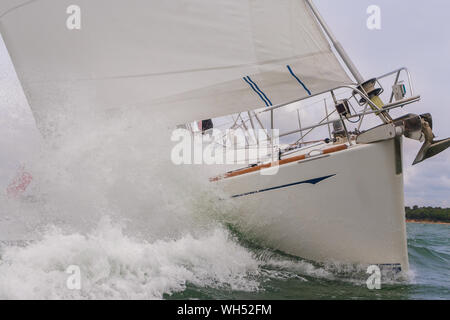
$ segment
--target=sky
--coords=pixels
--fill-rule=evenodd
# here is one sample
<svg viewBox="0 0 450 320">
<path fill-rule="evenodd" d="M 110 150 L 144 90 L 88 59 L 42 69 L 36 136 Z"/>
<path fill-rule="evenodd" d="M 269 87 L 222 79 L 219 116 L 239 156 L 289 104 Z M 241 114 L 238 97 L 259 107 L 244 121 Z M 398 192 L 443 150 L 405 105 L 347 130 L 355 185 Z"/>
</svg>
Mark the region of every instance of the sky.
<svg viewBox="0 0 450 320">
<path fill-rule="evenodd" d="M 450 85 L 450 42 L 448 38 L 450 31 L 450 1 L 440 0 L 421 1 L 417 0 L 314 0 L 317 7 L 364 77 L 370 78 L 404 66 L 408 68 L 412 75 L 416 93 L 422 96 L 421 102 L 408 107 L 408 112 L 420 114 L 429 112 L 433 115 L 434 125 L 434 132 L 438 139 L 450 137 L 450 106 L 447 95 Z M 407 205 L 425 205 L 450 207 L 450 150 L 413 167 L 411 164 L 420 147 L 418 142 L 405 139 L 405 201 Z M 381 11 L 381 30 L 371 30 L 367 29 L 367 8 L 371 5 L 378 5 Z"/>
<path fill-rule="evenodd" d="M 434 121 L 434 131 L 438 138 L 450 137 L 450 104 L 447 95 L 450 83 L 450 42 L 447 38 L 450 33 L 450 1 L 440 0 L 419 1 L 415 0 L 314 0 L 317 6 L 329 25 L 365 78 L 370 78 L 406 66 L 412 74 L 416 92 L 422 95 L 422 101 L 409 107 L 408 111 L 419 114 L 428 112 L 432 113 Z M 41 140 L 28 105 L 2 40 L 0 38 L 0 188 L 6 187 L 21 166 L 26 164 L 38 149 Z M 411 164 L 420 147 L 418 142 L 405 140 L 405 201 L 407 205 L 424 205 L 450 207 L 450 151 L 445 152 L 414 167 Z M 369 16 L 366 11 L 370 5 L 377 5 L 381 11 L 381 30 L 368 30 L 366 22 Z"/>
</svg>

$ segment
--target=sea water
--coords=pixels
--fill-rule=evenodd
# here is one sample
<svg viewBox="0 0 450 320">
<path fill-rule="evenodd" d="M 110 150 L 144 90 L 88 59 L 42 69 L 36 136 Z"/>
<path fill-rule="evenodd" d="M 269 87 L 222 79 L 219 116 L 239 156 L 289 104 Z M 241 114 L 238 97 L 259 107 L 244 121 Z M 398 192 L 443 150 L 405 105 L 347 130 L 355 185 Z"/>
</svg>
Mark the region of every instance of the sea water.
<svg viewBox="0 0 450 320">
<path fill-rule="evenodd" d="M 449 225 L 408 224 L 408 242 L 411 270 L 406 278 L 381 278 L 381 290 L 368 290 L 366 283 L 368 276 L 365 271 L 342 265 L 322 265 L 283 254 L 248 241 L 244 236 L 216 218 L 234 208 L 219 201 L 221 190 L 214 190 L 207 182 L 204 171 L 194 167 L 188 170 L 168 165 L 170 131 L 143 123 L 139 118 L 124 120 L 119 114 L 121 121 L 103 120 L 77 128 L 76 134 L 61 133 L 46 142 L 42 152 L 26 166 L 32 174 L 33 181 L 26 193 L 16 199 L 0 195 L 0 293 L 0 299 L 358 299 L 450 299 L 450 272 Z M 74 266 L 79 269 L 79 287 L 74 288 L 67 284 Z"/>
<path fill-rule="evenodd" d="M 450 286 L 448 236 L 450 226 L 443 225 L 408 224 L 408 246 L 411 269 L 408 279 L 396 280 L 381 278 L 381 290 L 369 290 L 366 285 L 367 275 L 359 271 L 332 268 L 328 266 L 317 264 L 243 242 L 224 227 L 213 228 L 200 236 L 187 234 L 176 239 L 147 241 L 130 238 L 124 234 L 121 227 L 105 219 L 91 233 L 84 235 L 77 233 L 65 234 L 58 229 L 49 230 L 41 240 L 30 243 L 4 243 L 1 248 L 0 269 L 0 299 L 7 299 L 450 299 Z M 71 265 L 78 265 L 81 270 L 81 290 L 70 290 L 67 286 L 67 268 Z"/>
</svg>

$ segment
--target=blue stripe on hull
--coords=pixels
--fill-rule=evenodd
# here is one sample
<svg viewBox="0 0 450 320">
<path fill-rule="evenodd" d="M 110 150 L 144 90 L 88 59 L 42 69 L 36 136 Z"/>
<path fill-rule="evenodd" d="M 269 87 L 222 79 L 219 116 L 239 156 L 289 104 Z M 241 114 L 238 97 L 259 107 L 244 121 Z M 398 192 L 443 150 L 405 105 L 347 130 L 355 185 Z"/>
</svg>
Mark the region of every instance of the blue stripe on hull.
<svg viewBox="0 0 450 320">
<path fill-rule="evenodd" d="M 279 189 L 293 186 L 303 184 L 310 184 L 315 185 L 319 183 L 336 175 L 337 174 L 332 174 L 334 175 L 330 175 L 323 177 L 307 180 L 293 183 L 264 189 L 254 191 L 236 195 L 233 195 L 232 198 L 236 198 L 250 195 Z"/>
</svg>

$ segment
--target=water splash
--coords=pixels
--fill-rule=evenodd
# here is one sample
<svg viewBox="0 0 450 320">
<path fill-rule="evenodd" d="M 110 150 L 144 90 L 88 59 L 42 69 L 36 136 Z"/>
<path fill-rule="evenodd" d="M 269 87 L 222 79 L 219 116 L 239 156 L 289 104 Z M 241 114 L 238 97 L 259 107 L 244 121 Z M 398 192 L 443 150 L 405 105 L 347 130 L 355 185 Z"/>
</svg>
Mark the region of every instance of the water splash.
<svg viewBox="0 0 450 320">
<path fill-rule="evenodd" d="M 96 229 L 86 235 L 76 233 L 66 234 L 57 228 L 49 229 L 43 239 L 24 247 L 8 246 L 2 252 L 0 262 L 0 298 L 5 299 L 23 298 L 28 299 L 160 299 L 175 292 L 183 291 L 188 283 L 198 286 L 243 291 L 258 291 L 258 283 L 253 279 L 258 273 L 259 263 L 249 251 L 235 243 L 227 231 L 219 227 L 211 230 L 199 237 L 187 234 L 178 239 L 149 242 L 132 238 L 124 234 L 121 226 L 114 224 L 108 219 L 103 219 Z M 65 285 L 69 277 L 65 270 L 71 265 L 79 266 L 81 270 L 81 290 L 71 290 Z"/>
</svg>

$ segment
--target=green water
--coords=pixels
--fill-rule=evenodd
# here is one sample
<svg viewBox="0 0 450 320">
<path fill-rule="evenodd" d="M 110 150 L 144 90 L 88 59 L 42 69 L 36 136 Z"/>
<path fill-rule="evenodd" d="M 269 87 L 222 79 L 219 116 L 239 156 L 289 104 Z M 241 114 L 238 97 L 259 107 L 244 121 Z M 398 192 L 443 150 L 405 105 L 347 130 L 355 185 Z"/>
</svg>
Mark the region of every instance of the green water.
<svg viewBox="0 0 450 320">
<path fill-rule="evenodd" d="M 355 269 L 351 267 L 333 266 L 323 266 L 275 252 L 255 247 L 247 243 L 242 244 L 251 251 L 262 262 L 257 275 L 252 275 L 252 279 L 258 283 L 258 290 L 246 292 L 234 290 L 229 287 L 215 288 L 194 286 L 189 283 L 184 291 L 165 296 L 166 299 L 450 299 L 450 248 L 449 244 L 450 225 L 424 224 L 407 224 L 409 260 L 411 270 L 406 279 L 390 275 L 383 275 L 380 290 L 369 290 L 366 285 L 367 276 L 363 270 Z"/>
</svg>

